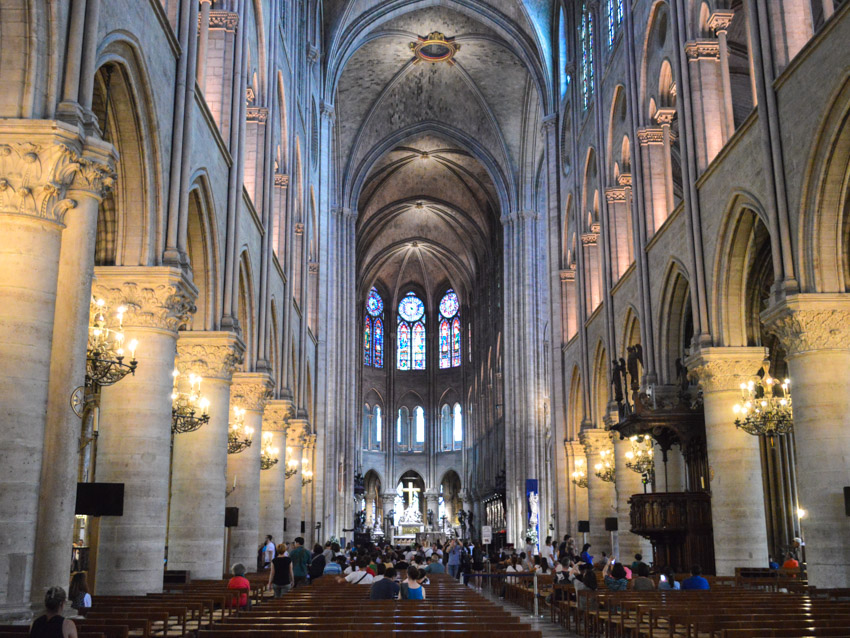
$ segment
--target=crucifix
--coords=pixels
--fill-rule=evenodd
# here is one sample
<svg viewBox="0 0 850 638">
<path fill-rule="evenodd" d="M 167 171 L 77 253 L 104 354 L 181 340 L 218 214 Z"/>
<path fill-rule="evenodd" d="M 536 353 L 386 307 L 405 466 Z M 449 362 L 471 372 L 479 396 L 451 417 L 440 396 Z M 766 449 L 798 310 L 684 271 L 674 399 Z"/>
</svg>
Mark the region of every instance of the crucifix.
<svg viewBox="0 0 850 638">
<path fill-rule="evenodd" d="M 414 496 L 420 491 L 419 488 L 414 487 L 414 483 L 410 482 L 407 488 L 404 488 L 400 491 L 404 494 L 407 494 L 407 505 L 408 509 L 412 505 Z"/>
</svg>

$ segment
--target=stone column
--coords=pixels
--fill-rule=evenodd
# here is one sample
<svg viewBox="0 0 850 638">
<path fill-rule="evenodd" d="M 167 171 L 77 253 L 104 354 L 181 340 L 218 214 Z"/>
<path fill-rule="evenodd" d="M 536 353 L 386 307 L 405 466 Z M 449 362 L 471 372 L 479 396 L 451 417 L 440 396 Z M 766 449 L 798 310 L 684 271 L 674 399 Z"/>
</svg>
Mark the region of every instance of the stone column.
<svg viewBox="0 0 850 638">
<path fill-rule="evenodd" d="M 669 160 L 665 158 L 664 131 L 660 128 L 638 128 L 637 133 L 644 170 L 644 194 L 646 205 L 646 213 L 647 239 L 652 236 L 664 222 L 669 214 L 673 210 L 672 187 L 672 176 L 668 174 Z"/>
<path fill-rule="evenodd" d="M 32 603 L 40 610 L 43 605 L 43 594 L 51 586 L 65 581 L 68 574 L 66 562 L 74 523 L 75 510 L 74 487 L 78 478 L 78 456 L 81 421 L 72 409 L 69 398 L 74 390 L 85 383 L 86 356 L 98 206 L 105 191 L 112 185 L 115 153 L 111 145 L 90 138 L 80 162 L 80 169 L 66 195 L 78 204 L 66 213 L 60 251 L 56 305 L 52 331 L 53 347 L 51 362 L 47 416 L 42 456 L 41 481 L 36 545 L 39 549 L 35 556 L 32 589 Z"/>
<path fill-rule="evenodd" d="M 232 486 L 236 481 L 236 487 L 226 499 L 226 505 L 239 508 L 238 526 L 231 529 L 231 537 L 230 558 L 231 564 L 243 563 L 249 572 L 256 570 L 259 541 L 260 477 L 260 457 L 264 407 L 271 394 L 271 379 L 266 373 L 234 373 L 230 396 L 231 414 L 233 406 L 245 409 L 244 420 L 245 426 L 253 428 L 252 445 L 238 453 L 229 455 L 227 469 L 227 485 Z"/>
<path fill-rule="evenodd" d="M 605 194 L 609 211 L 610 228 L 609 237 L 609 253 L 612 263 L 612 275 L 615 282 L 620 278 L 632 262 L 632 236 L 630 203 L 627 197 L 627 189 L 622 187 L 613 187 L 605 189 Z"/>
<path fill-rule="evenodd" d="M 99 267 L 95 269 L 94 296 L 105 299 L 109 308 L 126 307 L 124 321 L 126 342 L 136 338 L 139 344 L 136 356 L 139 364 L 135 374 L 101 390 L 97 463 L 97 481 L 124 483 L 124 508 L 122 517 L 105 517 L 101 520 L 97 558 L 97 594 L 138 595 L 162 590 L 167 518 L 171 432 L 171 400 L 178 328 L 190 320 L 197 291 L 181 269 L 169 267 L 128 267 Z"/>
<path fill-rule="evenodd" d="M 617 506 L 619 554 L 618 559 L 629 565 L 636 553 L 641 553 L 646 561 L 652 557 L 652 547 L 649 540 L 631 532 L 629 499 L 635 494 L 642 494 L 644 490 L 641 475 L 626 467 L 626 453 L 632 450 L 630 439 L 622 439 L 615 433 L 614 438 L 614 449 L 616 473 L 615 482 L 617 498 Z"/>
<path fill-rule="evenodd" d="M 286 452 L 286 445 L 288 429 L 287 423 L 291 402 L 284 400 L 275 400 L 269 402 L 266 406 L 263 418 L 263 433 L 271 433 L 271 446 L 278 448 L 278 462 L 269 469 L 260 471 L 260 501 L 259 532 L 261 542 L 267 534 L 272 535 L 276 545 L 284 541 L 284 520 Z"/>
<path fill-rule="evenodd" d="M 314 543 L 320 540 L 317 536 L 315 528 L 314 502 L 314 488 L 316 484 L 317 475 L 315 459 L 316 434 L 310 434 L 303 437 L 303 458 L 308 460 L 307 467 L 302 469 L 302 479 L 304 478 L 303 473 L 304 469 L 309 469 L 312 473 L 311 478 L 303 486 L 302 504 L 303 518 L 305 525 L 305 542 L 311 551 Z"/>
<path fill-rule="evenodd" d="M 725 11 L 720 10 L 712 12 L 707 25 L 714 30 L 718 39 L 720 68 L 723 97 L 723 107 L 726 130 L 726 141 L 733 134 L 735 130 L 729 59 L 727 33 L 736 13 L 732 11 Z"/>
<path fill-rule="evenodd" d="M 577 321 L 578 314 L 577 301 L 578 298 L 576 280 L 576 270 L 574 266 L 560 271 L 562 316 L 562 340 L 565 345 L 575 334 L 578 328 Z"/>
<path fill-rule="evenodd" d="M 396 492 L 386 492 L 382 494 L 383 516 L 382 527 L 386 539 L 391 540 L 393 536 L 393 521 L 388 519 L 390 511 L 394 509 L 394 500 L 396 496 Z"/>
<path fill-rule="evenodd" d="M 767 564 L 768 553 L 762 475 L 758 438 L 736 428 L 732 408 L 740 398 L 740 384 L 751 380 L 757 373 L 768 352 L 763 347 L 704 347 L 695 352 L 686 363 L 688 370 L 698 379 L 703 392 L 707 450 L 709 467 L 716 573 L 720 576 L 734 575 L 736 567 L 762 567 Z"/>
<path fill-rule="evenodd" d="M 585 258 L 585 277 L 586 305 L 588 314 L 592 313 L 595 308 L 601 303 L 603 294 L 602 267 L 599 244 L 600 230 L 600 223 L 593 223 L 589 232 L 582 233 L 580 238 Z"/>
<path fill-rule="evenodd" d="M 429 509 L 433 512 L 433 523 L 430 527 L 433 529 L 438 529 L 440 524 L 439 517 L 439 504 L 438 500 L 439 496 L 439 492 L 429 491 L 425 493 L 426 505 L 426 516 Z"/>
<path fill-rule="evenodd" d="M 83 145 L 77 128 L 55 122 L 7 120 L 0 123 L 0 300 L 0 394 L 3 398 L 0 416 L 5 435 L 0 443 L 3 473 L 0 479 L 0 536 L 3 546 L 0 562 L 0 618 L 26 611 L 30 598 L 32 578 L 39 500 L 48 496 L 40 491 L 46 418 L 51 381 L 51 353 L 60 270 L 60 245 L 66 213 L 78 205 L 78 201 L 67 196 L 67 190 L 76 176 Z M 57 356 L 71 359 L 79 344 L 57 343 Z M 73 490 L 66 483 L 61 492 L 50 496 L 73 501 Z M 70 540 L 70 527 L 55 540 L 61 543 Z M 77 257 L 85 263 L 91 263 L 82 246 Z M 89 282 L 80 280 L 76 285 L 87 288 Z M 70 390 L 62 400 L 68 405 Z M 79 375 L 79 359 L 74 372 Z M 32 592 L 36 598 L 44 593 Z"/>
<path fill-rule="evenodd" d="M 588 468 L 584 446 L 578 441 L 566 441 L 565 445 L 567 460 L 566 488 L 570 493 L 568 518 L 567 519 L 567 532 L 575 537 L 578 533 L 578 520 L 589 520 L 588 507 L 588 489 L 577 486 L 572 481 L 573 473 L 580 469 L 586 473 Z M 580 539 L 576 539 L 578 544 Z"/>
<path fill-rule="evenodd" d="M 703 172 L 720 150 L 733 131 L 728 130 L 721 71 L 719 41 L 712 39 L 703 39 L 686 42 L 685 51 L 691 70 L 693 102 L 695 110 L 694 126 L 695 152 L 699 171 Z"/>
<path fill-rule="evenodd" d="M 581 433 L 581 440 L 584 446 L 587 460 L 588 490 L 588 509 L 590 525 L 590 531 L 587 542 L 591 543 L 592 547 L 590 553 L 596 558 L 601 557 L 601 552 L 611 553 L 610 533 L 605 531 L 605 518 L 617 517 L 615 483 L 606 482 L 597 477 L 594 469 L 596 464 L 601 461 L 601 451 L 613 449 L 610 431 L 600 428 L 584 429 Z"/>
<path fill-rule="evenodd" d="M 288 543 L 298 536 L 303 536 L 301 529 L 301 523 L 303 519 L 303 499 L 302 472 L 303 444 L 301 436 L 304 425 L 303 420 L 290 419 L 290 430 L 287 436 L 286 459 L 293 458 L 297 463 L 297 470 L 294 475 L 287 479 L 285 487 L 286 499 L 285 507 L 286 529 L 286 539 Z"/>
<path fill-rule="evenodd" d="M 177 570 L 189 570 L 192 579 L 219 579 L 227 570 L 222 561 L 224 553 L 224 516 L 227 464 L 227 445 L 232 374 L 243 358 L 244 345 L 238 336 L 230 332 L 182 331 L 177 340 L 177 368 L 184 376 L 193 373 L 203 378 L 201 389 L 203 397 L 210 401 L 209 422 L 196 431 L 174 435 L 167 568 Z"/>
<path fill-rule="evenodd" d="M 801 294 L 789 298 L 764 312 L 762 318 L 772 332 L 778 335 L 787 353 L 794 415 L 799 506 L 808 512 L 802 523 L 802 537 L 806 543 L 806 560 L 810 585 L 821 587 L 850 587 L 850 517 L 845 516 L 843 488 L 850 484 L 850 396 L 847 392 L 847 379 L 850 372 L 850 300 L 846 294 Z"/>
<path fill-rule="evenodd" d="M 200 5 L 199 28 L 196 73 L 197 84 L 203 89 L 205 85 L 206 67 L 206 63 L 209 39 L 209 25 L 212 0 L 200 0 L 201 6 Z"/>
</svg>

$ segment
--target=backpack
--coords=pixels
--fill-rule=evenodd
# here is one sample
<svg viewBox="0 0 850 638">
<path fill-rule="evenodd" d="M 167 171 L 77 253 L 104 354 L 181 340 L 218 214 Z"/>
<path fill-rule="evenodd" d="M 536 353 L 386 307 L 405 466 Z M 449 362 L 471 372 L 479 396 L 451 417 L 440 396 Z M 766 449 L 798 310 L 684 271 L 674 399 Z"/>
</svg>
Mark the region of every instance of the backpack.
<svg viewBox="0 0 850 638">
<path fill-rule="evenodd" d="M 323 554 L 317 554 L 312 560 L 308 568 L 308 573 L 311 579 L 322 577 L 326 562 L 325 558 Z"/>
</svg>

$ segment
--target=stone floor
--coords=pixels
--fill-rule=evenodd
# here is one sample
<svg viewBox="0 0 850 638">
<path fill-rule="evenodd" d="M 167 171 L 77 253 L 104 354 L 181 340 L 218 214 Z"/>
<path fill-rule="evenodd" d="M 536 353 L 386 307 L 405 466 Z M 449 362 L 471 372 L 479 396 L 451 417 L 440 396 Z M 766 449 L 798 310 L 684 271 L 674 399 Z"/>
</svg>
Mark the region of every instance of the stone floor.
<svg viewBox="0 0 850 638">
<path fill-rule="evenodd" d="M 557 637 L 560 638 L 578 638 L 577 634 L 567 631 L 562 627 L 551 622 L 548 608 L 544 610 L 540 610 L 540 616 L 536 617 L 526 609 L 518 605 L 504 601 L 497 596 L 485 589 L 476 591 L 482 596 L 499 605 L 512 614 L 521 618 L 523 622 L 530 624 L 532 629 L 540 631 L 543 638 Z"/>
</svg>

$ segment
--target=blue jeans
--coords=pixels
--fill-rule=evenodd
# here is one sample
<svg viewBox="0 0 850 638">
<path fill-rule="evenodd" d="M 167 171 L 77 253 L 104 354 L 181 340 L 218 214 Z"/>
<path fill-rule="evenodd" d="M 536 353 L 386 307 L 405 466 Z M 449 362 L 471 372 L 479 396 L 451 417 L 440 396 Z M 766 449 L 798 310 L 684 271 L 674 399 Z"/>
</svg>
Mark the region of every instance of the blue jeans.
<svg viewBox="0 0 850 638">
<path fill-rule="evenodd" d="M 449 573 L 450 574 L 452 578 L 457 579 L 460 567 L 460 565 L 459 564 L 455 565 L 451 564 L 447 565 Z"/>
</svg>

